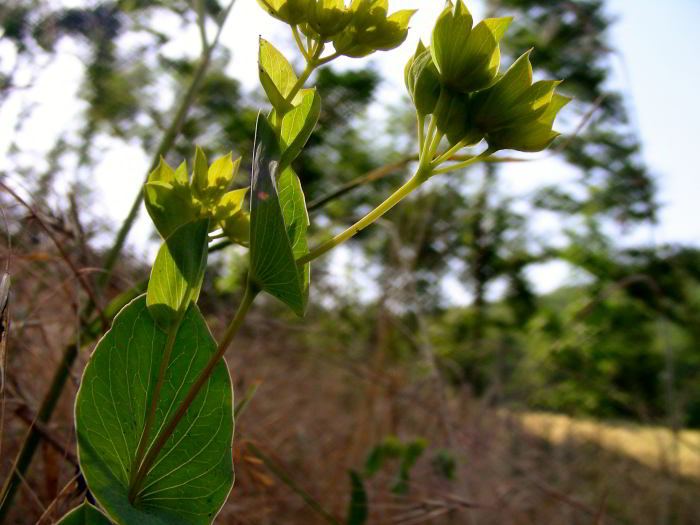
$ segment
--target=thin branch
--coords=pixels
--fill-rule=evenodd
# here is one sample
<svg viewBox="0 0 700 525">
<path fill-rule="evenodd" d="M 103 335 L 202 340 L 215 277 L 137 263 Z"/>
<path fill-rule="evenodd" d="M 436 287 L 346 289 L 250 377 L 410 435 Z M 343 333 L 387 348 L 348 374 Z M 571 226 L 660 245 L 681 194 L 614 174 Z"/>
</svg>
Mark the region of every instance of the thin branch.
<svg viewBox="0 0 700 525">
<path fill-rule="evenodd" d="M 106 322 L 105 314 L 99 304 L 93 291 L 82 272 L 78 269 L 52 231 L 39 214 L 13 190 L 0 181 L 0 186 L 29 211 L 29 212 L 37 221 L 40 226 L 49 237 L 57 248 L 63 259 L 68 265 L 82 287 L 85 291 L 104 321 Z"/>
</svg>

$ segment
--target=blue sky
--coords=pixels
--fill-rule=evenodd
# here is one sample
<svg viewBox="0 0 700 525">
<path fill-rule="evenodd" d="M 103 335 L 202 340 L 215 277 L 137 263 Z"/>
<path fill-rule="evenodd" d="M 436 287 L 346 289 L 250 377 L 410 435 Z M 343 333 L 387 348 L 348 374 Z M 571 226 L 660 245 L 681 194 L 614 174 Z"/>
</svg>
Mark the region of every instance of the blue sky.
<svg viewBox="0 0 700 525">
<path fill-rule="evenodd" d="M 633 120 L 637 123 L 644 145 L 643 158 L 656 176 L 662 205 L 659 226 L 633 234 L 635 242 L 680 242 L 700 246 L 700 176 L 695 156 L 700 147 L 700 103 L 697 96 L 700 91 L 700 32 L 697 27 L 700 16 L 700 0 L 610 0 L 607 8 L 610 15 L 619 19 L 610 32 L 611 44 L 620 52 L 616 61 L 616 87 L 624 92 Z M 55 62 L 47 67 L 43 76 L 34 88 L 20 94 L 4 106 L 0 126 L 0 169 L 7 169 L 4 154 L 12 136 L 39 160 L 68 122 L 78 122 L 81 106 L 74 99 L 83 65 L 68 45 Z M 266 15 L 253 0 L 238 0 L 221 41 L 233 50 L 232 72 L 250 89 L 257 86 L 257 43 L 259 33 L 283 48 L 288 39 L 286 27 Z M 148 156 L 137 147 L 119 147 L 106 141 L 102 144 L 104 159 L 94 175 L 99 187 L 100 210 L 118 223 L 126 214 L 148 163 Z M 382 99 L 394 102 L 403 94 L 403 65 L 414 49 L 419 36 L 428 41 L 432 25 L 443 4 L 443 0 L 390 0 L 392 9 L 419 7 L 408 41 L 398 50 L 375 55 L 373 59 L 386 77 L 382 90 Z M 504 174 L 505 185 L 513 194 L 526 193 L 542 183 L 552 183 L 566 177 L 560 165 L 546 159 L 509 168 Z M 531 274 L 543 291 L 567 280 L 567 268 L 560 266 L 538 269 Z M 23 102 L 34 98 L 40 105 L 20 138 L 14 136 L 12 127 Z M 130 237 L 130 244 L 138 252 L 153 252 L 143 244 L 151 229 L 146 214 L 142 213 L 140 222 Z M 198 52 L 198 35 L 194 29 L 173 46 Z M 484 15 L 480 2 L 468 1 L 468 5 L 477 20 Z M 0 64 L 12 62 L 7 50 L 0 46 Z M 342 59 L 337 65 L 358 67 L 357 61 Z M 63 5 L 85 5 L 81 0 L 62 0 Z"/>
</svg>

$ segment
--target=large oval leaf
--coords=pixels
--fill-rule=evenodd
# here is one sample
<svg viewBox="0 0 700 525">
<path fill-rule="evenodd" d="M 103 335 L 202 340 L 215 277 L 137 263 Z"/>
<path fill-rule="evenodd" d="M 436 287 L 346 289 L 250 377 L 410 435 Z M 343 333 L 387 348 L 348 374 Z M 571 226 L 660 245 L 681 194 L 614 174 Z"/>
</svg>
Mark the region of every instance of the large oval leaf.
<svg viewBox="0 0 700 525">
<path fill-rule="evenodd" d="M 86 502 L 77 507 L 64 516 L 58 523 L 58 525 L 111 525 L 111 522 L 98 510 L 93 506 Z"/>
<path fill-rule="evenodd" d="M 145 295 L 130 302 L 117 316 L 111 328 L 99 342 L 86 367 L 76 401 L 76 424 L 80 465 L 92 494 L 111 519 L 121 525 L 209 525 L 225 501 L 233 483 L 231 447 L 233 430 L 232 391 L 228 370 L 224 361 L 219 363 L 208 382 L 198 395 L 151 467 L 133 505 L 128 500 L 129 481 L 135 474 L 134 459 L 144 428 L 144 424 L 167 335 L 158 328 L 148 311 Z M 150 447 L 216 349 L 216 344 L 196 305 L 192 304 L 184 317 L 177 334 L 148 445 Z"/>
<path fill-rule="evenodd" d="M 283 301 L 298 315 L 303 316 L 306 303 L 301 276 L 296 263 L 294 254 L 283 216 L 276 180 L 280 159 L 280 149 L 274 132 L 264 116 L 259 115 L 257 123 L 251 187 L 250 248 L 250 277 L 263 290 Z"/>
<path fill-rule="evenodd" d="M 161 327 L 167 329 L 177 320 L 179 311 L 188 307 L 191 302 L 196 302 L 202 283 L 207 260 L 209 219 L 205 219 L 181 225 L 168 237 L 159 250 L 152 268 L 148 286 L 147 303 L 151 314 Z"/>
</svg>

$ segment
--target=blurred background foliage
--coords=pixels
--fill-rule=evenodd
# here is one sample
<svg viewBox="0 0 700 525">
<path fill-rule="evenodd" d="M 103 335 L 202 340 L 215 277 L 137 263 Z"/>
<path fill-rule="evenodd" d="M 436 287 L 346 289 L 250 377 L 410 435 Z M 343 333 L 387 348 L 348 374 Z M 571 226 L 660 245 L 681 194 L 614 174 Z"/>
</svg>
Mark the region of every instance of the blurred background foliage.
<svg viewBox="0 0 700 525">
<path fill-rule="evenodd" d="M 550 150 L 575 177 L 516 198 L 503 187 L 500 164 L 488 164 L 435 180 L 373 227 L 351 240 L 343 258 L 320 260 L 313 268 L 312 310 L 302 325 L 271 300 L 262 302 L 250 324 L 276 333 L 260 343 L 256 360 L 290 347 L 295 357 L 381 377 L 388 392 L 399 393 L 407 384 L 443 383 L 447 397 L 462 391 L 481 406 L 513 410 L 548 410 L 566 414 L 668 426 L 675 431 L 700 424 L 700 251 L 694 246 L 636 244 L 624 235 L 640 225 L 654 225 L 658 208 L 654 178 L 641 159 L 641 147 L 624 94 L 611 88 L 610 21 L 603 0 L 488 0 L 489 14 L 517 16 L 502 45 L 510 59 L 534 45 L 533 68 L 551 78 L 564 78 L 561 91 L 576 98 L 564 120 L 571 133 L 558 138 Z M 100 214 L 89 176 L 107 149 L 126 144 L 152 154 L 175 117 L 174 111 L 198 72 L 199 59 L 168 46 L 178 34 L 196 26 L 196 13 L 186 0 L 131 0 L 91 2 L 85 7 L 67 8 L 48 0 L 14 0 L 0 5 L 0 44 L 11 47 L 14 59 L 0 63 L 0 111 L 12 96 L 33 84 L 66 41 L 85 65 L 80 89 L 81 121 L 59 136 L 46 159 L 34 159 L 32 151 L 11 142 L 2 183 L 21 186 L 31 205 L 81 268 L 97 268 L 106 254 L 95 241 L 119 229 Z M 353 221 L 382 200 L 410 172 L 416 126 L 407 97 L 382 111 L 389 117 L 380 123 L 368 110 L 382 84 L 381 72 L 371 65 L 363 70 L 322 69 L 311 79 L 322 95 L 323 108 L 318 127 L 303 154 L 294 162 L 312 212 L 312 245 Z M 5 258 L 13 254 L 13 327 L 6 366 L 8 383 L 28 407 L 36 406 L 42 394 L 22 371 L 34 346 L 52 337 L 69 337 L 83 296 L 69 285 L 66 270 L 58 265 L 49 239 L 23 207 L 5 192 L 0 198 L 7 220 L 10 241 L 3 241 Z M 193 157 L 195 143 L 212 158 L 232 150 L 244 160 L 237 185 L 246 185 L 256 114 L 264 105 L 262 91 L 247 92 L 230 72 L 231 50 L 216 46 L 167 158 L 172 165 Z M 227 317 L 247 264 L 240 251 L 230 247 L 215 257 L 201 300 L 202 310 L 213 319 Z M 557 261 L 566 263 L 579 279 L 548 294 L 537 294 L 530 269 Z M 133 254 L 121 259 L 105 300 L 147 276 L 149 262 Z M 70 299 L 65 322 L 55 327 L 40 317 L 36 301 L 63 295 Z M 537 213 L 554 217 L 562 226 L 559 236 L 542 239 L 533 225 Z M 454 305 L 446 291 L 453 282 L 460 282 L 472 298 L 467 306 Z M 245 361 L 233 373 L 238 391 L 251 381 Z M 226 8 L 218 0 L 206 0 L 202 7 L 212 21 Z M 401 429 L 393 423 L 367 434 L 374 443 Z M 36 108 L 28 103 L 14 127 L 18 133 Z M 433 446 L 454 446 L 449 439 L 425 435 Z M 351 188 L 352 182 L 369 173 L 371 182 Z M 5 438 L 13 451 L 13 427 L 10 421 Z M 43 334 L 32 334 L 37 324 L 44 325 Z M 286 457 L 295 466 L 304 459 Z M 9 468 L 3 454 L 2 473 Z"/>
</svg>

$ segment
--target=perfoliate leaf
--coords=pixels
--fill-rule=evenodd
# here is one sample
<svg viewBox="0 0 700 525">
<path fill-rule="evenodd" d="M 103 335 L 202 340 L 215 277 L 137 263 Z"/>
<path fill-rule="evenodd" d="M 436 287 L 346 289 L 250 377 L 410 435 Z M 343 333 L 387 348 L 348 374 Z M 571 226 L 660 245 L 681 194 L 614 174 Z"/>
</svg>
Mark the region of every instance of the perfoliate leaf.
<svg viewBox="0 0 700 525">
<path fill-rule="evenodd" d="M 88 488 L 112 521 L 120 525 L 210 525 L 226 499 L 233 483 L 232 456 L 231 452 L 233 425 L 232 391 L 230 377 L 224 360 L 219 362 L 210 378 L 191 404 L 187 413 L 156 458 L 132 504 L 128 498 L 128 488 L 135 469 L 135 455 L 144 430 L 145 421 L 166 341 L 166 333 L 159 329 L 148 311 L 145 295 L 130 303 L 117 315 L 111 328 L 99 342 L 86 367 L 77 396 L 75 412 L 79 460 Z M 191 304 L 178 329 L 147 448 L 152 445 L 158 434 L 184 399 L 189 389 L 216 350 L 216 344 L 195 304 Z"/>
<path fill-rule="evenodd" d="M 305 296 L 301 279 L 283 217 L 276 180 L 280 164 L 281 154 L 275 133 L 264 116 L 259 115 L 257 121 L 251 184 L 250 249 L 250 278 L 263 290 L 276 297 L 286 304 L 299 316 L 303 316 L 305 307 Z"/>
<path fill-rule="evenodd" d="M 321 99 L 315 88 L 301 90 L 294 99 L 294 108 L 286 113 L 282 119 L 281 128 L 281 166 L 288 166 L 299 154 L 308 140 L 316 125 L 321 111 Z"/>
<path fill-rule="evenodd" d="M 209 219 L 188 223 L 176 229 L 165 241 L 159 250 L 152 268 L 148 286 L 147 303 L 150 314 L 163 329 L 167 330 L 178 318 L 178 312 L 185 310 L 191 302 L 196 302 L 202 284 L 207 258 Z"/>
<path fill-rule="evenodd" d="M 259 69 L 260 81 L 265 91 L 267 96 L 274 108 L 283 113 L 289 110 L 293 107 L 286 99 L 297 81 L 297 78 L 293 68 L 282 54 L 270 43 L 260 37 L 259 48 Z"/>
<path fill-rule="evenodd" d="M 368 500 L 365 488 L 362 479 L 358 473 L 354 471 L 349 471 L 351 491 L 351 497 L 348 510 L 348 516 L 346 522 L 347 525 L 364 525 L 368 517 Z"/>
<path fill-rule="evenodd" d="M 86 502 L 71 511 L 62 518 L 56 525 L 112 525 L 108 518 L 103 515 L 98 509 Z"/>
</svg>

